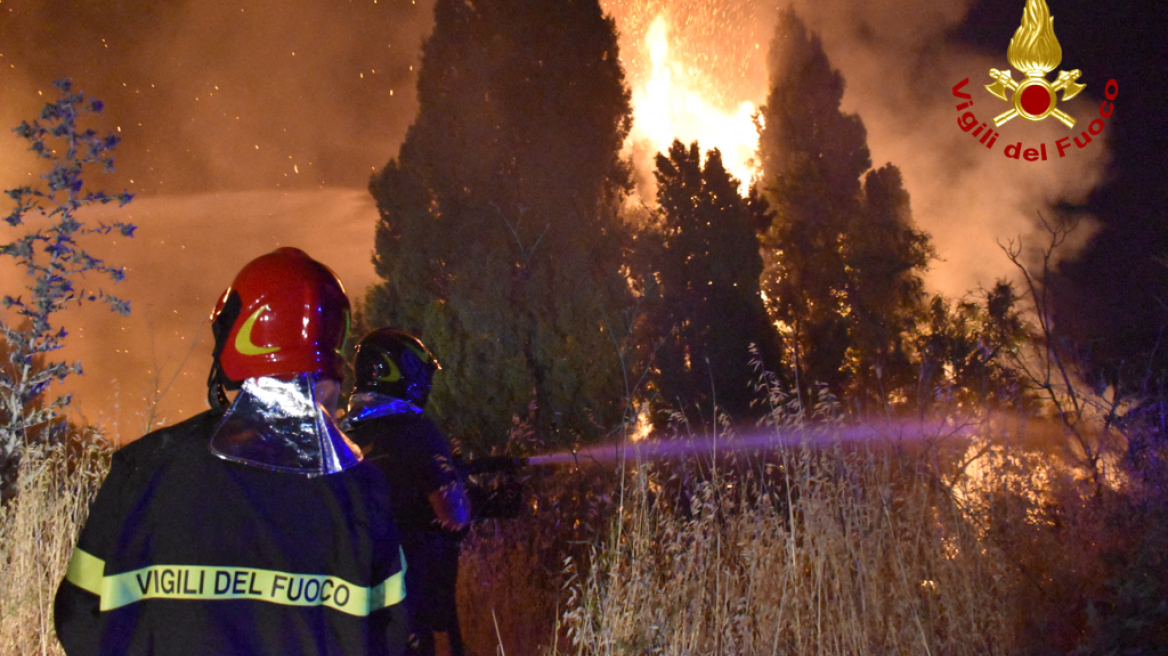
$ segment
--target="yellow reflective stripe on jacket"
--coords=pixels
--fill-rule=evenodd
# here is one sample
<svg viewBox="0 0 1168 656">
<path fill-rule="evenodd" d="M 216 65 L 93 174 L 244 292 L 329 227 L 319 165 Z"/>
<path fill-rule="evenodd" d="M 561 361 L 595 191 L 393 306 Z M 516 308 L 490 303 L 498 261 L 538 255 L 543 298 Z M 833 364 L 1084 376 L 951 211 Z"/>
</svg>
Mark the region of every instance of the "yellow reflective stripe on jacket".
<svg viewBox="0 0 1168 656">
<path fill-rule="evenodd" d="M 374 587 L 357 586 L 341 578 L 324 575 L 298 574 L 252 568 L 173 565 L 156 565 L 114 575 L 103 575 L 104 561 L 76 548 L 66 576 L 71 583 L 100 596 L 100 610 L 111 610 L 146 599 L 222 600 L 233 599 L 250 599 L 292 606 L 326 606 L 355 616 L 365 616 L 372 612 L 401 602 L 405 598 L 404 571 L 400 571 Z"/>
<path fill-rule="evenodd" d="M 66 580 L 83 589 L 96 595 L 101 595 L 101 587 L 104 570 L 104 561 L 78 548 L 73 551 L 66 573 Z"/>
</svg>

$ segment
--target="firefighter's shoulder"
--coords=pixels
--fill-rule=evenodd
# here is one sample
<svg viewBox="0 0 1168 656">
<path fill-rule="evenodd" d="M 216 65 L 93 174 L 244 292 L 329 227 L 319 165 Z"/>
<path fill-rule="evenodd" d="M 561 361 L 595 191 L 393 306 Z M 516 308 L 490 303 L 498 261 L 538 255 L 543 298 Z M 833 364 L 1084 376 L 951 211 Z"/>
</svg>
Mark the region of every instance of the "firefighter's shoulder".
<svg viewBox="0 0 1168 656">
<path fill-rule="evenodd" d="M 187 457 L 194 454 L 207 451 L 207 441 L 214 428 L 222 418 L 222 414 L 212 411 L 206 411 L 176 424 L 155 430 L 119 448 L 113 456 L 114 462 L 133 469 L 156 466 L 163 460 Z"/>
</svg>

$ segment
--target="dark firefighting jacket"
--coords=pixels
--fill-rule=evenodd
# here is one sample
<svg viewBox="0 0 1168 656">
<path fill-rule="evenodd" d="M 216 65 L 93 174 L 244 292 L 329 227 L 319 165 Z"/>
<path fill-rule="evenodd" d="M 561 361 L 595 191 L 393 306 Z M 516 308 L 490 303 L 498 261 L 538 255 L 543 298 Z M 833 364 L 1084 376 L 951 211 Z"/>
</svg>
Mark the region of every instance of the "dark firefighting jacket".
<svg viewBox="0 0 1168 656">
<path fill-rule="evenodd" d="M 157 655 L 244 656 L 399 654 L 406 640 L 403 569 L 398 537 L 390 516 L 388 489 L 380 471 L 365 462 L 333 475 L 313 477 L 272 471 L 219 459 L 208 450 L 208 439 L 222 415 L 208 412 L 175 426 L 151 433 L 115 453 L 110 471 L 95 500 L 55 600 L 56 633 L 69 656 Z"/>
<path fill-rule="evenodd" d="M 438 519 L 429 500 L 430 495 L 444 487 L 456 483 L 466 484 L 464 476 L 458 471 L 448 443 L 434 423 L 424 415 L 398 414 L 361 421 L 349 432 L 351 439 L 359 445 L 368 462 L 378 467 L 386 477 L 394 501 L 393 520 L 401 533 L 445 532 L 438 524 Z"/>
</svg>

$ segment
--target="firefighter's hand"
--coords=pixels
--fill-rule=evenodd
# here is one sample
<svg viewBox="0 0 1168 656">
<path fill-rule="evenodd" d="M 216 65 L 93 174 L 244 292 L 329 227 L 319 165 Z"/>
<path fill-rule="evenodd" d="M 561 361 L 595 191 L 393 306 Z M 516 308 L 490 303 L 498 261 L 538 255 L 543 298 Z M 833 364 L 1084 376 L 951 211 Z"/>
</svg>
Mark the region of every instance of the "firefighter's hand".
<svg viewBox="0 0 1168 656">
<path fill-rule="evenodd" d="M 467 527 L 470 517 L 470 504 L 465 488 L 461 482 L 455 482 L 443 487 L 430 494 L 428 498 L 436 516 L 438 523 L 443 529 L 455 532 L 460 531 Z"/>
</svg>

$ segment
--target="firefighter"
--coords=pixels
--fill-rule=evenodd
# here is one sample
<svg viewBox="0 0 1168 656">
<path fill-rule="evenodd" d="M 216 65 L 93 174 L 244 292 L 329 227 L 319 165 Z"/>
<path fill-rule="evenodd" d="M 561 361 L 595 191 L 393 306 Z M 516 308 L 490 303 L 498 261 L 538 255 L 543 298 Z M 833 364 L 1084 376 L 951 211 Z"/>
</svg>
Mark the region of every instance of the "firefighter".
<svg viewBox="0 0 1168 656">
<path fill-rule="evenodd" d="M 407 635 L 403 565 L 397 533 L 389 514 L 389 491 L 383 476 L 342 433 L 334 419 L 344 362 L 340 352 L 349 324 L 349 303 L 336 274 L 298 249 L 284 247 L 247 263 L 221 297 L 210 319 L 215 341 L 209 386 L 212 409 L 173 426 L 151 433 L 115 452 L 109 473 L 96 497 L 55 600 L 56 632 L 68 655 L 262 656 L 362 654 L 397 656 L 404 651 Z M 228 391 L 237 392 L 228 406 Z"/>
<path fill-rule="evenodd" d="M 399 528 L 407 564 L 406 581 L 411 622 L 410 653 L 429 656 L 435 653 L 435 632 L 445 632 L 452 656 L 464 655 L 455 599 L 460 542 L 469 521 L 470 508 L 463 477 L 455 465 L 449 445 L 437 427 L 423 415 L 433 375 L 441 366 L 419 339 L 398 330 L 383 327 L 364 337 L 357 346 L 354 361 L 356 381 L 344 424 L 367 458 L 384 472 L 390 484 L 394 519 Z"/>
</svg>

